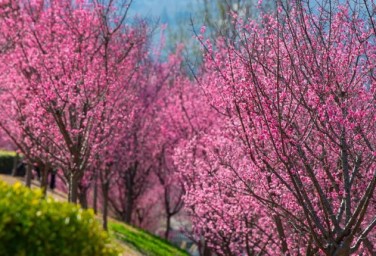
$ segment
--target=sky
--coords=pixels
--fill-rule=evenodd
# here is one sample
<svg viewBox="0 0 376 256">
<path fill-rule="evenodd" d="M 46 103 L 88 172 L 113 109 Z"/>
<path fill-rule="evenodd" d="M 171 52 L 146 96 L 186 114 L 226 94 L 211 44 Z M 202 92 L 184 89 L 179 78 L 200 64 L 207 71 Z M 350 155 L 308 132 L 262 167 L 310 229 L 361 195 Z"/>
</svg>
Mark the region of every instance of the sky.
<svg viewBox="0 0 376 256">
<path fill-rule="evenodd" d="M 189 19 L 190 15 L 194 16 L 194 10 L 197 10 L 200 0 L 134 0 L 131 7 L 130 13 L 133 17 L 133 15 L 138 15 L 155 20 L 160 19 L 160 23 L 164 24 L 168 24 L 169 26 L 173 26 L 178 23 L 179 20 L 184 19 Z"/>
</svg>

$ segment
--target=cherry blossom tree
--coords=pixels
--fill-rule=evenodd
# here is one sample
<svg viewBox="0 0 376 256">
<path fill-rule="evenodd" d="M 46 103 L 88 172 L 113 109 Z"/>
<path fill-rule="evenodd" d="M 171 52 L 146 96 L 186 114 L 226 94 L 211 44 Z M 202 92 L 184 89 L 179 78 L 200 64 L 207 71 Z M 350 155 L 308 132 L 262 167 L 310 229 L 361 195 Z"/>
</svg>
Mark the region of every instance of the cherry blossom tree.
<svg viewBox="0 0 376 256">
<path fill-rule="evenodd" d="M 113 1 L 87 3 L 83 1 L 37 1 L 11 2 L 16 14 L 5 15 L 2 20 L 2 33 L 8 45 L 12 45 L 12 49 L 3 54 L 2 79 L 6 100 L 5 111 L 9 110 L 9 104 L 16 106 L 14 119 L 18 123 L 12 126 L 27 132 L 20 136 L 12 136 L 15 141 L 26 140 L 27 148 L 37 155 L 45 155 L 56 165 L 62 168 L 69 184 L 69 200 L 76 203 L 78 185 L 97 150 L 100 143 L 96 135 L 104 130 L 99 124 L 109 105 L 119 98 L 119 92 L 126 92 L 129 81 L 137 70 L 137 66 L 145 51 L 146 35 L 144 30 L 135 29 L 125 24 L 129 3 Z"/>
<path fill-rule="evenodd" d="M 170 76 L 171 87 L 164 91 L 164 95 L 159 97 L 157 104 L 153 111 L 155 119 L 154 123 L 155 127 L 154 131 L 155 133 L 154 139 L 156 140 L 155 147 L 153 152 L 155 160 L 153 171 L 156 176 L 162 191 L 161 193 L 162 203 L 166 220 L 166 225 L 164 237 L 168 240 L 171 227 L 171 218 L 179 213 L 183 207 L 183 196 L 185 192 L 182 180 L 178 169 L 173 160 L 174 151 L 178 146 L 181 140 L 186 140 L 193 132 L 189 126 L 189 120 L 187 120 L 184 103 L 182 98 L 182 94 L 189 91 L 192 87 L 190 82 L 184 74 L 180 73 L 182 69 L 178 67 L 175 74 Z M 180 66 L 175 64 L 173 66 Z"/>
<path fill-rule="evenodd" d="M 270 254 L 276 251 L 285 254 L 303 254 L 348 255 L 352 253 L 375 254 L 375 189 L 376 183 L 375 160 L 374 60 L 375 45 L 374 2 L 370 1 L 350 1 L 343 3 L 328 0 L 316 2 L 306 1 L 278 1 L 275 14 L 261 13 L 259 19 L 236 24 L 236 38 L 219 37 L 215 42 L 199 37 L 205 52 L 205 75 L 198 79 L 213 110 L 218 116 L 218 121 L 211 131 L 192 141 L 178 158 L 189 177 L 196 177 L 186 198 L 187 204 L 193 208 L 197 229 L 211 240 L 211 246 L 218 254 L 229 255 L 244 253 L 251 255 L 255 253 Z"/>
<path fill-rule="evenodd" d="M 156 111 L 163 112 L 163 107 L 159 104 L 161 97 L 171 92 L 168 88 L 168 82 L 175 64 L 174 58 L 171 58 L 165 62 L 159 63 L 153 60 L 145 60 L 145 64 L 141 73 L 137 80 L 137 88 L 135 88 L 135 97 L 132 103 L 134 111 L 132 116 L 132 120 L 117 133 L 119 137 L 114 155 L 112 157 L 116 174 L 112 175 L 114 182 L 110 192 L 113 195 L 110 200 L 111 205 L 117 215 L 126 222 L 131 223 L 135 212 L 137 202 L 148 189 L 153 186 L 149 183 L 151 171 L 155 165 L 155 150 L 159 149 L 157 137 L 159 129 L 157 120 Z"/>
</svg>

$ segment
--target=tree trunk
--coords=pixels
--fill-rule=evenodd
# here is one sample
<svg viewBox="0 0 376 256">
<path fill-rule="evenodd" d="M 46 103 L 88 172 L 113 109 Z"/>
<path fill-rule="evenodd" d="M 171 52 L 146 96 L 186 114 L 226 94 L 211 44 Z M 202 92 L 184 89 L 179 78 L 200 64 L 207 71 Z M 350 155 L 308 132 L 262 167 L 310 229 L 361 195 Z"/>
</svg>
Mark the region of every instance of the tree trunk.
<svg viewBox="0 0 376 256">
<path fill-rule="evenodd" d="M 135 166 L 130 168 L 125 178 L 126 190 L 125 189 L 126 193 L 125 200 L 126 198 L 125 207 L 124 222 L 131 224 L 132 214 L 133 210 L 134 198 L 134 180 L 137 168 L 137 163 Z"/>
<path fill-rule="evenodd" d="M 283 227 L 282 222 L 279 216 L 275 215 L 274 218 L 276 224 L 277 230 L 281 243 L 283 255 L 290 255 L 288 251 L 288 246 L 286 241 L 286 237 L 284 232 L 284 228 Z"/>
<path fill-rule="evenodd" d="M 69 177 L 68 192 L 68 201 L 73 203 L 77 203 L 78 193 L 78 182 L 76 178 L 74 177 L 73 173 L 70 173 Z"/>
<path fill-rule="evenodd" d="M 93 209 L 95 214 L 97 214 L 97 208 L 98 192 L 97 176 L 95 172 L 94 177 L 94 181 L 93 185 L 94 183 L 93 200 Z"/>
<path fill-rule="evenodd" d="M 205 240 L 203 246 L 203 248 L 204 246 L 203 251 L 201 254 L 203 256 L 210 256 L 212 255 L 211 250 L 208 246 Z"/>
<path fill-rule="evenodd" d="M 107 182 L 105 183 L 104 183 L 102 187 L 103 193 L 103 225 L 103 229 L 106 230 L 108 229 L 108 225 L 107 221 L 108 217 L 108 199 L 109 187 L 109 183 Z"/>
<path fill-rule="evenodd" d="M 41 175 L 40 186 L 42 190 L 43 194 L 44 198 L 45 197 L 47 193 L 48 181 L 48 172 L 49 174 L 48 166 L 43 166 L 43 168 L 41 168 L 41 173 L 42 171 Z"/>
<path fill-rule="evenodd" d="M 87 191 L 87 189 L 85 188 L 83 188 L 79 190 L 79 202 L 82 208 L 84 209 L 88 209 Z"/>
<path fill-rule="evenodd" d="M 16 155 L 13 160 L 14 160 L 13 163 L 12 176 L 16 176 L 17 174 L 17 168 L 19 160 L 19 155 L 17 152 Z"/>
<path fill-rule="evenodd" d="M 88 209 L 88 203 L 87 196 L 89 188 L 89 186 L 82 185 L 82 179 L 78 184 L 78 199 L 80 204 L 83 209 Z"/>
<path fill-rule="evenodd" d="M 345 239 L 345 240 L 341 242 L 340 247 L 335 250 L 334 252 L 330 252 L 330 255 L 337 256 L 349 256 L 351 255 L 350 250 L 351 245 L 349 241 L 350 240 Z"/>
<path fill-rule="evenodd" d="M 364 246 L 367 248 L 370 253 L 370 255 L 376 255 L 376 251 L 374 249 L 374 245 L 370 242 L 368 238 L 364 239 Z"/>
<path fill-rule="evenodd" d="M 169 214 L 167 214 L 166 219 L 166 224 L 165 239 L 168 240 L 169 238 L 169 234 L 171 227 L 171 215 Z"/>
<path fill-rule="evenodd" d="M 26 170 L 25 181 L 25 185 L 30 188 L 31 186 L 32 170 L 30 165 L 28 164 L 26 164 Z"/>
<path fill-rule="evenodd" d="M 125 215 L 124 218 L 124 222 L 129 223 L 127 224 L 131 224 L 131 220 L 133 209 L 133 203 L 134 205 L 132 193 L 128 192 L 127 196 L 126 209 Z"/>
</svg>

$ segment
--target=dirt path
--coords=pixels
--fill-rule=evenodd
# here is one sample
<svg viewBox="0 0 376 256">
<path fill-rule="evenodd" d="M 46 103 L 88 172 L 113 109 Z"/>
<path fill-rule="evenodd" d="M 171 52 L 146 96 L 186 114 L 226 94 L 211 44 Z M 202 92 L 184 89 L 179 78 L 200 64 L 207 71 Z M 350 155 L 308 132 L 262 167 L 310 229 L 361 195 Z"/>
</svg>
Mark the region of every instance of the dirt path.
<svg viewBox="0 0 376 256">
<path fill-rule="evenodd" d="M 0 179 L 10 184 L 13 184 L 17 182 L 20 182 L 25 185 L 24 178 L 20 177 L 15 177 L 7 175 L 1 174 L 0 175 Z M 48 189 L 47 192 L 47 194 L 53 197 L 59 201 L 67 201 L 67 197 L 66 194 L 62 193 L 59 191 Z M 40 186 L 40 185 L 39 181 L 33 180 L 32 179 L 32 183 L 31 187 L 34 188 L 39 188 Z"/>
</svg>

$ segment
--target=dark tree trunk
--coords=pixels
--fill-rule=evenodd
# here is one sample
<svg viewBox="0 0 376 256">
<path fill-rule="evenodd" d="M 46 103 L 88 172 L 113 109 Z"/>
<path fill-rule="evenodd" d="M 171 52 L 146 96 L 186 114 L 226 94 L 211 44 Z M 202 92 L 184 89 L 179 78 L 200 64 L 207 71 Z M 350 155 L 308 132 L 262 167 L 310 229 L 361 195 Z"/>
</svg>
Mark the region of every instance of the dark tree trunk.
<svg viewBox="0 0 376 256">
<path fill-rule="evenodd" d="M 126 209 L 124 217 L 124 222 L 131 224 L 132 215 L 134 202 L 133 201 L 133 195 L 131 191 L 132 190 L 129 190 L 127 196 Z"/>
<path fill-rule="evenodd" d="M 203 247 L 204 245 L 203 251 L 201 255 L 204 256 L 212 256 L 212 255 L 211 251 L 206 242 L 204 242 L 204 243 Z"/>
<path fill-rule="evenodd" d="M 338 248 L 333 252 L 331 252 L 327 255 L 340 256 L 349 256 L 351 255 L 350 251 L 350 247 L 351 245 L 349 240 L 345 239 L 341 244 L 339 248 Z"/>
<path fill-rule="evenodd" d="M 107 182 L 105 183 L 104 183 L 102 187 L 103 195 L 103 229 L 107 230 L 108 228 L 108 201 L 109 187 L 109 183 Z"/>
<path fill-rule="evenodd" d="M 128 175 L 126 175 L 125 180 L 126 188 L 126 192 L 125 201 L 126 199 L 125 206 L 125 212 L 123 221 L 129 224 L 131 224 L 132 216 L 134 201 L 134 179 L 136 172 L 137 168 L 137 164 L 136 167 L 130 168 L 128 171 Z"/>
<path fill-rule="evenodd" d="M 14 160 L 13 163 L 12 174 L 10 175 L 15 176 L 17 175 L 17 168 L 19 160 L 19 155 L 17 152 L 16 155 L 13 160 Z"/>
<path fill-rule="evenodd" d="M 50 174 L 50 189 L 53 190 L 55 189 L 56 185 L 56 175 L 57 175 L 56 171 L 52 171 Z"/>
<path fill-rule="evenodd" d="M 73 203 L 77 203 L 78 195 L 78 181 L 76 177 L 75 178 L 72 172 L 69 176 L 68 193 L 68 201 Z"/>
<path fill-rule="evenodd" d="M 370 240 L 366 238 L 365 240 L 364 238 L 364 246 L 367 248 L 371 255 L 376 255 L 376 250 L 374 250 L 374 245 L 369 241 Z"/>
<path fill-rule="evenodd" d="M 98 192 L 97 176 L 95 172 L 94 177 L 94 181 L 93 185 L 94 183 L 93 194 L 93 209 L 96 215 L 97 213 L 97 208 Z"/>
<path fill-rule="evenodd" d="M 282 249 L 283 255 L 290 255 L 288 251 L 288 246 L 286 241 L 286 237 L 284 231 L 283 225 L 281 220 L 279 216 L 275 216 L 274 218 L 276 225 L 279 238 L 281 242 Z"/>
<path fill-rule="evenodd" d="M 79 191 L 79 202 L 82 208 L 84 209 L 88 209 L 87 191 L 87 188 L 81 188 Z"/>
<path fill-rule="evenodd" d="M 31 187 L 32 170 L 31 166 L 28 164 L 26 164 L 26 171 L 25 180 L 25 184 L 27 187 Z"/>
<path fill-rule="evenodd" d="M 40 168 L 41 172 L 42 172 L 41 175 L 40 186 L 42 190 L 44 197 L 45 197 L 47 193 L 48 181 L 48 175 L 49 171 L 47 166 L 44 166 Z"/>
<path fill-rule="evenodd" d="M 167 240 L 169 239 L 169 235 L 171 227 L 171 217 L 173 217 L 169 214 L 167 214 L 166 219 L 166 224 L 165 239 Z"/>
</svg>

